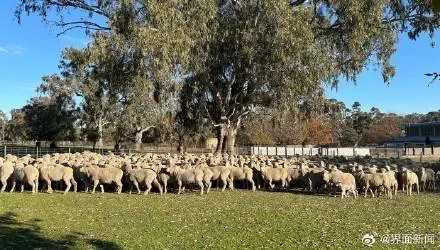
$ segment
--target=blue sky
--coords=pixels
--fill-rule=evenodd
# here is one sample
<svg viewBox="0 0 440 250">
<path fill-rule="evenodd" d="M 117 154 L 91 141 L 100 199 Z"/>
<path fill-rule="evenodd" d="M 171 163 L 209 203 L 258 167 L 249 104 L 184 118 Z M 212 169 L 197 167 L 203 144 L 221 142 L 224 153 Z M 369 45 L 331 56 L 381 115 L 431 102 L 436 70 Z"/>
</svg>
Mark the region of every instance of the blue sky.
<svg viewBox="0 0 440 250">
<path fill-rule="evenodd" d="M 36 16 L 24 17 L 20 26 L 14 18 L 13 13 L 17 1 L 10 0 L 3 3 L 0 9 L 0 60 L 0 110 L 8 112 L 13 108 L 18 108 L 26 104 L 28 99 L 38 94 L 34 90 L 41 82 L 41 76 L 58 72 L 58 65 L 61 51 L 67 46 L 83 47 L 88 40 L 82 31 L 73 31 L 59 37 L 55 36 L 60 31 L 55 27 L 42 23 L 40 17 Z M 440 91 L 440 82 L 428 86 L 430 79 L 423 75 L 427 72 L 440 71 L 439 61 L 440 57 L 440 48 L 430 46 L 430 41 L 425 35 L 417 41 L 409 41 L 404 35 L 397 47 L 397 51 L 393 58 L 393 62 L 397 70 L 396 75 L 388 86 L 384 84 L 379 70 L 367 69 L 359 76 L 356 86 L 352 82 L 341 81 L 338 90 L 327 89 L 328 96 L 345 102 L 347 106 L 351 106 L 354 101 L 360 101 L 365 111 L 374 106 L 385 112 L 392 112 L 402 114 L 418 112 L 423 113 L 440 109 L 439 95 Z M 440 39 L 436 39 L 436 43 L 440 46 Z"/>
</svg>

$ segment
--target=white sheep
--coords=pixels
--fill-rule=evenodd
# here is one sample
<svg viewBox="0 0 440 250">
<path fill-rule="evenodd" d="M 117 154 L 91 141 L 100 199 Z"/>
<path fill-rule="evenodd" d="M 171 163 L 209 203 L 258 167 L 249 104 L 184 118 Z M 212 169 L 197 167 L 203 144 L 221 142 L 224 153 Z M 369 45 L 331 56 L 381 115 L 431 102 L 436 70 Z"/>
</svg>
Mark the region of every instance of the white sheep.
<svg viewBox="0 0 440 250">
<path fill-rule="evenodd" d="M 419 182 L 417 174 L 407 169 L 403 172 L 403 183 L 406 188 L 406 191 L 407 195 L 411 196 L 412 194 L 412 190 L 414 185 L 416 186 L 417 194 L 419 194 Z"/>
<path fill-rule="evenodd" d="M 51 193 L 53 192 L 51 185 L 51 181 L 59 181 L 63 180 L 67 187 L 66 188 L 64 192 L 65 195 L 70 189 L 73 184 L 74 190 L 74 192 L 77 192 L 77 183 L 74 178 L 73 171 L 73 169 L 69 167 L 65 167 L 61 165 L 57 164 L 53 165 L 47 166 L 40 166 L 39 171 L 40 179 L 46 182 L 48 188 L 46 192 Z"/>
<path fill-rule="evenodd" d="M 24 166 L 20 164 L 19 164 L 15 166 L 14 171 L 12 175 L 12 187 L 10 191 L 10 192 L 14 192 L 17 180 L 21 183 L 21 192 L 25 191 L 24 190 L 24 184 L 26 183 L 30 185 L 32 189 L 32 193 L 34 193 L 38 192 L 38 186 L 39 172 L 37 168 L 33 166 Z"/>
<path fill-rule="evenodd" d="M 124 166 L 125 170 L 126 178 L 130 183 L 130 188 L 129 192 L 131 195 L 132 187 L 132 183 L 136 188 L 139 195 L 141 192 L 139 187 L 139 183 L 143 184 L 147 187 L 144 193 L 144 195 L 145 195 L 149 193 L 151 189 L 153 184 L 159 189 L 159 193 L 162 194 L 163 192 L 162 188 L 157 179 L 157 169 L 148 168 L 138 169 L 133 169 L 130 165 L 126 165 Z"/>
<path fill-rule="evenodd" d="M 171 174 L 175 178 L 178 185 L 178 194 L 181 194 L 185 189 L 185 184 L 193 184 L 193 183 L 197 184 L 200 188 L 200 193 L 202 196 L 204 189 L 203 179 L 204 177 L 204 172 L 200 169 L 194 169 L 190 168 L 186 169 L 183 169 L 178 166 L 171 166 L 166 169 L 167 172 Z"/>
<path fill-rule="evenodd" d="M 93 195 L 98 184 L 100 184 L 101 192 L 104 193 L 104 188 L 102 184 L 108 184 L 115 183 L 117 186 L 117 193 L 120 194 L 122 190 L 122 184 L 121 180 L 123 175 L 123 171 L 121 170 L 122 169 L 110 167 L 112 168 L 101 168 L 92 166 L 90 167 L 81 167 L 79 171 L 87 175 L 87 177 L 91 178 L 93 185 L 92 193 Z"/>
<path fill-rule="evenodd" d="M 7 186 L 7 180 L 10 178 L 14 171 L 14 164 L 12 161 L 8 160 L 5 160 L 0 167 L 0 180 L 2 184 L 1 193 L 2 191 L 3 193 Z"/>
</svg>

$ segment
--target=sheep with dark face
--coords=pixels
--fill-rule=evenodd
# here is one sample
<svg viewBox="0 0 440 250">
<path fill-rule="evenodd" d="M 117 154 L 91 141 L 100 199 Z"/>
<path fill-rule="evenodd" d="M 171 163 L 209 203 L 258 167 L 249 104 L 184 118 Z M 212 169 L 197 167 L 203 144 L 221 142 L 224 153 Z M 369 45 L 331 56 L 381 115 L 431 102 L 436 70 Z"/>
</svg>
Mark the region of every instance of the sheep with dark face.
<svg viewBox="0 0 440 250">
<path fill-rule="evenodd" d="M 96 188 L 98 184 L 100 184 L 101 192 L 104 193 L 104 188 L 102 184 L 111 184 L 113 183 L 117 185 L 117 193 L 120 194 L 122 190 L 122 182 L 121 180 L 123 176 L 123 172 L 121 169 L 117 168 L 109 167 L 111 168 L 103 168 L 95 167 L 91 166 L 93 167 L 81 167 L 79 172 L 83 173 L 92 180 L 93 184 L 92 194 L 94 194 Z"/>
</svg>

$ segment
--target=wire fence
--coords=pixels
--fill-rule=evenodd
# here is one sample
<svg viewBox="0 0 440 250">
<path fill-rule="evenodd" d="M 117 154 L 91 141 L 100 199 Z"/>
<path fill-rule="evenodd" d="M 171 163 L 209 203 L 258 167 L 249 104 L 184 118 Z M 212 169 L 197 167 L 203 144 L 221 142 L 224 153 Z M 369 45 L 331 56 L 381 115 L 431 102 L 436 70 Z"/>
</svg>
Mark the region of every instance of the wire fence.
<svg viewBox="0 0 440 250">
<path fill-rule="evenodd" d="M 391 157 L 398 158 L 406 156 L 431 156 L 440 157 L 440 147 L 410 148 L 389 148 L 355 147 L 338 147 L 340 148 L 284 146 L 242 146 L 235 149 L 236 153 L 242 155 L 294 156 L 311 156 L 318 155 L 331 157 L 340 156 L 364 156 L 369 155 L 375 157 Z M 176 147 L 168 146 L 154 146 L 144 147 L 140 150 L 129 148 L 125 148 L 116 150 L 111 148 L 105 148 L 77 147 L 41 147 L 31 146 L 9 145 L 2 145 L 0 148 L 0 156 L 4 157 L 7 153 L 21 157 L 26 155 L 30 155 L 34 158 L 40 157 L 46 154 L 63 153 L 80 153 L 87 151 L 102 154 L 114 153 L 115 154 L 130 154 L 134 153 L 143 154 L 147 153 L 166 154 L 170 153 L 173 154 L 179 153 Z M 184 152 L 196 154 L 205 154 L 214 152 L 214 148 L 187 148 Z"/>
<path fill-rule="evenodd" d="M 142 148 L 141 150 L 131 149 L 117 149 L 119 150 L 104 148 L 95 148 L 95 149 L 88 147 L 57 147 L 55 148 L 45 147 L 25 146 L 9 145 L 0 146 L 0 156 L 4 157 L 8 154 L 15 155 L 21 157 L 26 155 L 30 155 L 34 158 L 40 157 L 46 154 L 63 153 L 81 153 L 87 151 L 102 154 L 114 153 L 115 154 L 125 154 L 140 153 L 138 154 L 149 153 L 163 154 L 172 153 L 179 153 L 176 148 L 166 147 L 152 147 Z M 201 154 L 212 153 L 212 149 L 208 148 L 187 148 L 186 152 L 190 153 Z"/>
</svg>

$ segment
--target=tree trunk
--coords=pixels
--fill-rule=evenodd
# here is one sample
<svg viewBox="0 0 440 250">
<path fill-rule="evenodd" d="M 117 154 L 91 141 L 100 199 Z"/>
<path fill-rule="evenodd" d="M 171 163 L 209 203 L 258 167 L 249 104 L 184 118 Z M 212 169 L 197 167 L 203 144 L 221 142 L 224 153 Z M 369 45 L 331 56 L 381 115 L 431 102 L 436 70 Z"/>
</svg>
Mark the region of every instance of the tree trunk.
<svg viewBox="0 0 440 250">
<path fill-rule="evenodd" d="M 103 124 L 101 116 L 98 121 L 98 133 L 99 137 L 97 142 L 97 146 L 101 148 L 103 147 Z"/>
<path fill-rule="evenodd" d="M 220 124 L 218 128 L 217 139 L 217 148 L 216 146 L 215 154 L 219 154 L 221 153 L 224 146 L 224 142 L 226 133 L 225 124 Z"/>
<path fill-rule="evenodd" d="M 140 150 L 142 146 L 142 139 L 143 133 L 150 129 L 150 128 L 154 128 L 154 126 L 150 126 L 148 127 L 143 129 L 140 127 L 138 127 L 135 136 L 135 148 L 136 150 Z"/>
<path fill-rule="evenodd" d="M 179 136 L 177 151 L 180 153 L 184 153 L 185 151 L 185 140 L 184 136 L 180 135 Z"/>
<path fill-rule="evenodd" d="M 235 143 L 237 132 L 237 128 L 233 126 L 229 126 L 227 129 L 227 133 L 226 138 L 227 136 L 226 145 L 226 153 L 231 154 L 236 154 L 235 147 Z"/>
<path fill-rule="evenodd" d="M 138 131 L 137 130 L 135 137 L 135 148 L 136 150 L 140 150 L 142 146 L 142 136 L 144 131 L 142 130 Z"/>
</svg>

